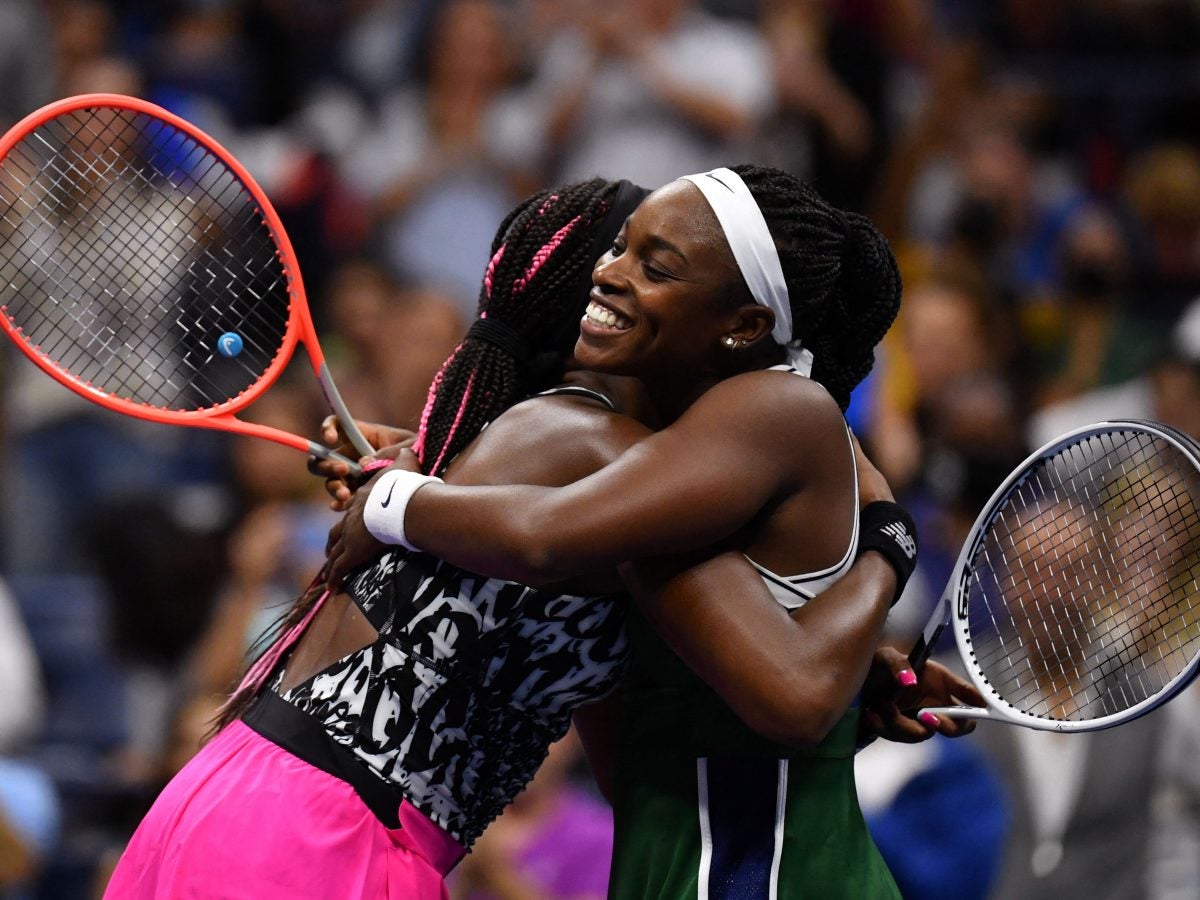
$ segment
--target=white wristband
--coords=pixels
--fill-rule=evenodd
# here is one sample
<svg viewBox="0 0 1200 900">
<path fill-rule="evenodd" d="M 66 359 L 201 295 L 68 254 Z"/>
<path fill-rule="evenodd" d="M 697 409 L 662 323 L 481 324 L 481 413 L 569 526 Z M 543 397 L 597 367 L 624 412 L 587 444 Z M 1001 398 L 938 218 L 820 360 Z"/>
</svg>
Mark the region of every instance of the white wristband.
<svg viewBox="0 0 1200 900">
<path fill-rule="evenodd" d="M 431 482 L 442 482 L 441 478 L 399 469 L 392 469 L 380 475 L 372 487 L 363 511 L 363 523 L 369 533 L 384 544 L 400 545 L 412 550 L 420 550 L 407 541 L 404 530 L 404 519 L 406 508 L 413 494 L 422 487 Z"/>
</svg>

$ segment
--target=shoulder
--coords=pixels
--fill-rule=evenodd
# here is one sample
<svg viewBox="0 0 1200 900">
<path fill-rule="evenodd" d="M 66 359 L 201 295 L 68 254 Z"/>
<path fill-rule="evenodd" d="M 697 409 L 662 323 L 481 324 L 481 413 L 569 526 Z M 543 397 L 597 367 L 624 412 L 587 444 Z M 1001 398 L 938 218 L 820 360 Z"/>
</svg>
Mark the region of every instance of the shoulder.
<svg viewBox="0 0 1200 900">
<path fill-rule="evenodd" d="M 842 427 L 843 415 L 836 402 L 824 387 L 811 379 L 781 370 L 762 370 L 737 375 L 723 380 L 704 393 L 693 405 L 689 412 L 709 416 L 718 416 L 732 422 L 748 425 L 765 420 L 777 427 L 781 425 L 792 430 L 804 430 Z"/>
<path fill-rule="evenodd" d="M 740 374 L 719 382 L 698 399 L 679 421 L 679 425 L 694 436 L 705 435 L 705 441 L 727 442 L 746 458 L 753 458 L 758 465 L 773 465 L 793 473 L 811 472 L 814 463 L 828 455 L 831 447 L 837 446 L 840 455 L 846 444 L 846 426 L 841 410 L 826 389 L 818 383 L 790 372 L 766 370 Z"/>
<path fill-rule="evenodd" d="M 459 457 L 448 474 L 448 480 L 476 484 L 515 484 L 562 485 L 578 480 L 599 470 L 650 433 L 645 427 L 628 417 L 612 411 L 599 401 L 587 397 L 565 394 L 533 397 L 514 405 L 491 423 Z"/>
</svg>

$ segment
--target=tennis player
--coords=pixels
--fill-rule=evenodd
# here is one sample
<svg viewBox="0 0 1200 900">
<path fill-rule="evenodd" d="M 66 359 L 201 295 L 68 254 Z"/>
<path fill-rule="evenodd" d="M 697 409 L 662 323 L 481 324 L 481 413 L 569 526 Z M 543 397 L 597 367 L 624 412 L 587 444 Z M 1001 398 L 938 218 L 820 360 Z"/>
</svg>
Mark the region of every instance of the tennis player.
<svg viewBox="0 0 1200 900">
<path fill-rule="evenodd" d="M 858 710 L 853 708 L 892 596 L 860 591 L 840 600 L 840 619 L 817 618 L 830 607 L 811 598 L 842 586 L 862 546 L 877 549 L 904 575 L 917 552 L 911 522 L 894 504 L 872 504 L 861 519 L 852 441 L 842 416 L 851 390 L 872 367 L 873 349 L 899 309 L 900 285 L 893 258 L 882 236 L 862 217 L 837 211 L 797 180 L 776 170 L 740 166 L 680 179 L 644 200 L 598 265 L 574 358 L 588 371 L 639 378 L 666 427 L 596 474 L 565 488 L 439 485 L 437 458 L 422 446 L 358 494 L 331 538 L 329 581 L 333 584 L 386 543 L 422 549 L 471 570 L 535 585 L 621 563 L 648 624 L 635 624 L 634 674 L 624 694 L 616 775 L 617 846 L 613 872 L 613 896 L 693 897 L 720 886 L 738 896 L 896 896 L 895 886 L 867 833 L 854 795 L 852 765 Z M 719 582 L 728 553 L 695 568 L 692 553 L 710 556 L 720 547 L 743 550 L 777 601 L 769 610 L 722 591 L 698 599 L 696 591 Z"/>
<path fill-rule="evenodd" d="M 226 711 L 224 728 L 165 790 L 122 858 L 109 889 L 110 896 L 205 895 L 443 897 L 443 875 L 535 771 L 550 742 L 566 730 L 572 709 L 609 691 L 624 670 L 629 652 L 614 581 L 602 575 L 538 590 L 466 573 L 431 557 L 393 548 L 355 576 L 346 595 L 313 591 L 289 614 L 282 636 L 255 666 Z M 649 430 L 625 414 L 648 409 L 635 381 L 579 374 L 566 388 L 497 413 L 539 386 L 554 385 L 576 335 L 582 302 L 566 318 L 546 308 L 571 293 L 572 272 L 585 280 L 594 258 L 640 195 L 629 186 L 593 182 L 540 195 L 503 225 L 484 289 L 482 318 L 437 379 L 422 432 L 422 452 L 476 480 L 494 478 L 506 453 L 510 480 L 565 484 L 610 461 Z M 891 565 L 869 553 L 861 563 L 874 593 L 869 602 L 884 610 L 897 582 Z M 722 572 L 742 570 L 740 591 L 753 603 L 752 587 L 763 593 L 761 608 L 772 608 L 761 582 L 739 555 L 729 555 Z M 865 588 L 849 577 L 829 591 L 830 604 L 810 603 L 813 611 L 839 612 L 836 593 Z M 550 346 L 557 330 L 566 334 L 557 356 L 529 349 Z M 512 453 L 517 436 L 543 453 Z M 452 441 L 465 437 L 468 446 L 457 452 Z M 470 438 L 495 417 L 478 441 Z"/>
</svg>

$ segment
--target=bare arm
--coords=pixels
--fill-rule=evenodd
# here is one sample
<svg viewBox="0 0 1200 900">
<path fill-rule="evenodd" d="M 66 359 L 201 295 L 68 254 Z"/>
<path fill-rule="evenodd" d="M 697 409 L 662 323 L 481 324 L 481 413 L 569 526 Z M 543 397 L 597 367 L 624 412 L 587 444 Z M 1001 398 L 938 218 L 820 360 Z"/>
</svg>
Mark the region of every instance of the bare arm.
<svg viewBox="0 0 1200 900">
<path fill-rule="evenodd" d="M 881 635 L 895 587 L 895 571 L 881 555 L 871 552 L 855 563 L 849 572 L 822 594 L 790 613 L 768 594 L 760 578 L 741 553 L 727 553 L 694 565 L 686 561 L 646 561 L 622 567 L 622 574 L 648 620 L 684 662 L 706 681 L 747 725 L 766 737 L 793 746 L 812 746 L 821 742 L 848 708 L 864 682 Z M 752 579 L 757 582 L 756 590 L 746 590 Z"/>
<path fill-rule="evenodd" d="M 609 568 L 631 559 L 677 554 L 715 545 L 743 527 L 779 496 L 802 489 L 827 448 L 845 440 L 844 424 L 836 406 L 821 387 L 784 372 L 758 372 L 734 377 L 713 387 L 671 426 L 636 444 L 598 473 L 560 488 L 521 486 L 468 487 L 434 484 L 421 488 L 413 497 L 404 522 L 409 539 L 417 546 L 452 563 L 483 574 L 531 584 L 554 582 L 577 572 Z M 338 558 L 345 552 L 344 537 L 361 530 L 362 498 L 358 498 L 331 537 L 331 578 L 335 583 L 349 568 Z"/>
</svg>

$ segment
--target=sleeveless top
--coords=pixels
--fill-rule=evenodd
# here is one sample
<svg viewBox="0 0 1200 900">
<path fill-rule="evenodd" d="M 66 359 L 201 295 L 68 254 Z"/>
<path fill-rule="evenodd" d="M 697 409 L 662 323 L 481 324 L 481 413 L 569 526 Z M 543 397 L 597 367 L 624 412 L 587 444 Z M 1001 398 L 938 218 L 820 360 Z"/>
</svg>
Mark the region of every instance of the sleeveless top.
<svg viewBox="0 0 1200 900">
<path fill-rule="evenodd" d="M 426 554 L 395 547 L 346 579 L 343 587 L 379 634 L 373 643 L 350 654 L 281 695 L 268 689 L 245 719 L 249 725 L 302 758 L 351 783 L 378 818 L 392 828 L 400 799 L 406 799 L 467 848 L 531 780 L 552 743 L 566 734 L 574 708 L 610 693 L 624 673 L 629 655 L 623 595 L 588 597 L 568 595 L 477 575 Z M 587 395 L 609 405 L 607 399 L 588 390 Z M 580 394 L 585 388 L 546 392 Z"/>
<path fill-rule="evenodd" d="M 856 556 L 859 531 L 859 485 L 856 465 L 854 471 L 853 522 L 849 544 L 841 559 L 833 565 L 814 572 L 788 576 L 782 576 L 746 557 L 751 565 L 761 574 L 770 593 L 785 609 L 796 609 L 825 590 L 846 574 L 852 566 Z M 799 375 L 794 367 L 787 365 L 772 366 L 771 371 L 784 371 Z M 848 424 L 845 432 L 851 459 L 853 459 L 853 447 Z"/>
<path fill-rule="evenodd" d="M 700 897 L 771 897 L 780 900 L 830 896 L 900 900 L 896 885 L 870 836 L 856 798 L 853 768 L 859 710 L 852 706 L 819 746 L 792 748 L 767 739 L 747 726 L 712 688 L 684 664 L 633 605 L 626 619 L 634 655 L 620 698 L 614 770 L 615 841 L 609 895 L 614 900 L 682 900 Z M 858 481 L 855 473 L 854 524 L 849 548 L 836 565 L 813 573 L 783 577 L 755 564 L 773 595 L 785 608 L 795 609 L 839 579 L 852 566 L 858 537 Z"/>
</svg>

